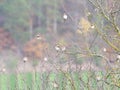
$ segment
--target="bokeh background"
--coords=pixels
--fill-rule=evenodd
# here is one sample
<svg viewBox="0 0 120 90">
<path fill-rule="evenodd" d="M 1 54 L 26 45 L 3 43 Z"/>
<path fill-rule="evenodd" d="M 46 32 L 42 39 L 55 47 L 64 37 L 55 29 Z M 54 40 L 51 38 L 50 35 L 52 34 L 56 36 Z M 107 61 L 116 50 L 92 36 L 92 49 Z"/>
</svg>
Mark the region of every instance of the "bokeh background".
<svg viewBox="0 0 120 90">
<path fill-rule="evenodd" d="M 91 49 L 91 52 L 97 53 L 101 55 L 105 55 L 107 57 L 111 65 L 116 59 L 117 54 L 114 49 L 110 47 L 96 31 L 94 23 L 96 23 L 97 27 L 106 33 L 106 34 L 111 36 L 114 35 L 114 32 L 108 30 L 112 30 L 110 23 L 104 18 L 99 14 L 99 9 L 94 6 L 87 0 L 74 0 L 76 1 L 70 0 L 0 0 L 0 65 L 1 72 L 4 68 L 6 72 L 15 72 L 19 70 L 23 72 L 26 71 L 32 71 L 33 67 L 36 67 L 38 71 L 47 71 L 54 70 L 54 64 L 58 64 L 66 70 L 69 66 L 68 63 L 72 64 L 72 69 L 73 71 L 77 69 L 76 67 L 79 67 L 83 69 L 88 69 L 89 66 L 94 70 L 104 70 L 104 66 L 106 66 L 106 61 L 102 58 L 95 56 L 89 56 L 88 53 Z M 115 1 L 111 0 L 98 0 L 99 2 L 106 11 L 110 12 L 110 10 L 115 10 L 120 8 L 119 1 L 113 5 Z M 116 22 L 120 28 L 119 12 L 116 16 L 117 17 Z M 115 42 L 119 48 L 120 44 Z M 95 1 L 92 2 L 95 3 Z"/>
</svg>

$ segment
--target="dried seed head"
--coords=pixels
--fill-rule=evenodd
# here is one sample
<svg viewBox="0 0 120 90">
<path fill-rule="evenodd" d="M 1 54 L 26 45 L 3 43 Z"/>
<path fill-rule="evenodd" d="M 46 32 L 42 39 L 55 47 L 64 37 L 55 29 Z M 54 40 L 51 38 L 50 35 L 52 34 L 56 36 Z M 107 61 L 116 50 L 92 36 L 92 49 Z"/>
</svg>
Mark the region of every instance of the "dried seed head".
<svg viewBox="0 0 120 90">
<path fill-rule="evenodd" d="M 64 13 L 63 15 L 63 19 L 66 20 L 67 20 L 68 17 L 67 14 Z"/>
<path fill-rule="evenodd" d="M 101 79 L 101 77 L 100 76 L 96 76 L 96 78 L 99 82 Z"/>
<path fill-rule="evenodd" d="M 60 47 L 59 46 L 55 46 L 55 49 L 56 51 L 60 51 Z"/>
<path fill-rule="evenodd" d="M 94 29 L 96 27 L 93 25 L 91 25 L 91 28 Z"/>
<path fill-rule="evenodd" d="M 54 88 L 57 88 L 58 86 L 58 84 L 54 82 L 53 85 Z"/>
<path fill-rule="evenodd" d="M 46 57 L 44 57 L 44 61 L 48 61 L 48 58 Z"/>
<path fill-rule="evenodd" d="M 6 69 L 4 68 L 3 67 L 2 72 L 6 72 Z"/>
<path fill-rule="evenodd" d="M 62 47 L 61 50 L 64 51 L 66 50 L 66 47 Z"/>
<path fill-rule="evenodd" d="M 92 14 L 89 12 L 88 11 L 87 16 L 90 16 Z"/>
<path fill-rule="evenodd" d="M 40 35 L 39 34 L 36 36 L 38 40 L 41 40 L 42 39 Z"/>
<path fill-rule="evenodd" d="M 23 59 L 24 62 L 27 62 L 28 60 L 27 56 L 26 58 L 25 56 Z"/>
<path fill-rule="evenodd" d="M 105 48 L 103 48 L 103 51 L 106 52 L 108 50 Z"/>
<path fill-rule="evenodd" d="M 120 61 L 120 55 L 117 55 L 117 59 L 119 59 Z"/>
</svg>

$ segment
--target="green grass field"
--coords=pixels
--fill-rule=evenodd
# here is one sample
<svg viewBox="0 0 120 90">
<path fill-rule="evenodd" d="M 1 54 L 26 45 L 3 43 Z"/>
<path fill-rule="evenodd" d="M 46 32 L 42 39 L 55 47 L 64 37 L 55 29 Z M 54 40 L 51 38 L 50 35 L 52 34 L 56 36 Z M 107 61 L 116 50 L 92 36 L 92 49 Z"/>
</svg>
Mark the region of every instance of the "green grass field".
<svg viewBox="0 0 120 90">
<path fill-rule="evenodd" d="M 56 73 L 58 74 L 54 73 L 30 73 L 14 74 L 0 74 L 0 90 L 120 90 L 120 88 L 119 88 L 114 85 L 105 83 L 101 80 L 101 81 L 96 79 L 95 75 L 90 73 L 91 72 L 83 72 L 81 73 Z M 102 77 L 102 74 L 100 73 L 96 73 L 101 77 Z"/>
</svg>

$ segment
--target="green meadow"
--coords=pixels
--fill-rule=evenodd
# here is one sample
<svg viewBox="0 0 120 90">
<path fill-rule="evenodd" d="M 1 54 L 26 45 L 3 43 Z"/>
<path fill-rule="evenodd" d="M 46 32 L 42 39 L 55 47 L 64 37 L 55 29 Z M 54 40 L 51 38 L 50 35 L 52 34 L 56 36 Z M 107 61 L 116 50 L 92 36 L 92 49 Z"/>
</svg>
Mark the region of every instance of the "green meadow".
<svg viewBox="0 0 120 90">
<path fill-rule="evenodd" d="M 112 77 L 108 76 L 106 81 L 108 81 L 109 82 L 104 82 L 102 77 L 105 75 L 101 72 L 91 72 L 87 71 L 89 72 L 82 72 L 78 73 L 74 72 L 74 73 L 69 72 L 53 73 L 43 72 L 45 73 L 30 73 L 32 72 L 27 73 L 11 74 L 0 74 L 0 90 L 120 90 L 120 88 L 112 83 L 111 78 Z M 97 77 L 98 76 L 100 77 Z"/>
</svg>

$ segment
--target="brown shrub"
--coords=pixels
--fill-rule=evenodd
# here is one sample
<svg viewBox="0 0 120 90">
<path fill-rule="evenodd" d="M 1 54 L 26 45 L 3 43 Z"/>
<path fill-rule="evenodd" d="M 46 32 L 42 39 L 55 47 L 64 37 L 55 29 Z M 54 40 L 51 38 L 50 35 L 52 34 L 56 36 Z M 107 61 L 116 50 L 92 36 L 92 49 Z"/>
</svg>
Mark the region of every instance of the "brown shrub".
<svg viewBox="0 0 120 90">
<path fill-rule="evenodd" d="M 6 49 L 15 50 L 16 50 L 16 46 L 14 41 L 9 32 L 5 30 L 2 28 L 0 28 L 0 52 Z"/>
<path fill-rule="evenodd" d="M 45 54 L 48 47 L 48 43 L 45 41 L 43 37 L 40 39 L 34 38 L 26 43 L 23 49 L 25 56 L 29 57 L 30 58 L 39 58 L 39 59 L 43 58 Z"/>
</svg>

